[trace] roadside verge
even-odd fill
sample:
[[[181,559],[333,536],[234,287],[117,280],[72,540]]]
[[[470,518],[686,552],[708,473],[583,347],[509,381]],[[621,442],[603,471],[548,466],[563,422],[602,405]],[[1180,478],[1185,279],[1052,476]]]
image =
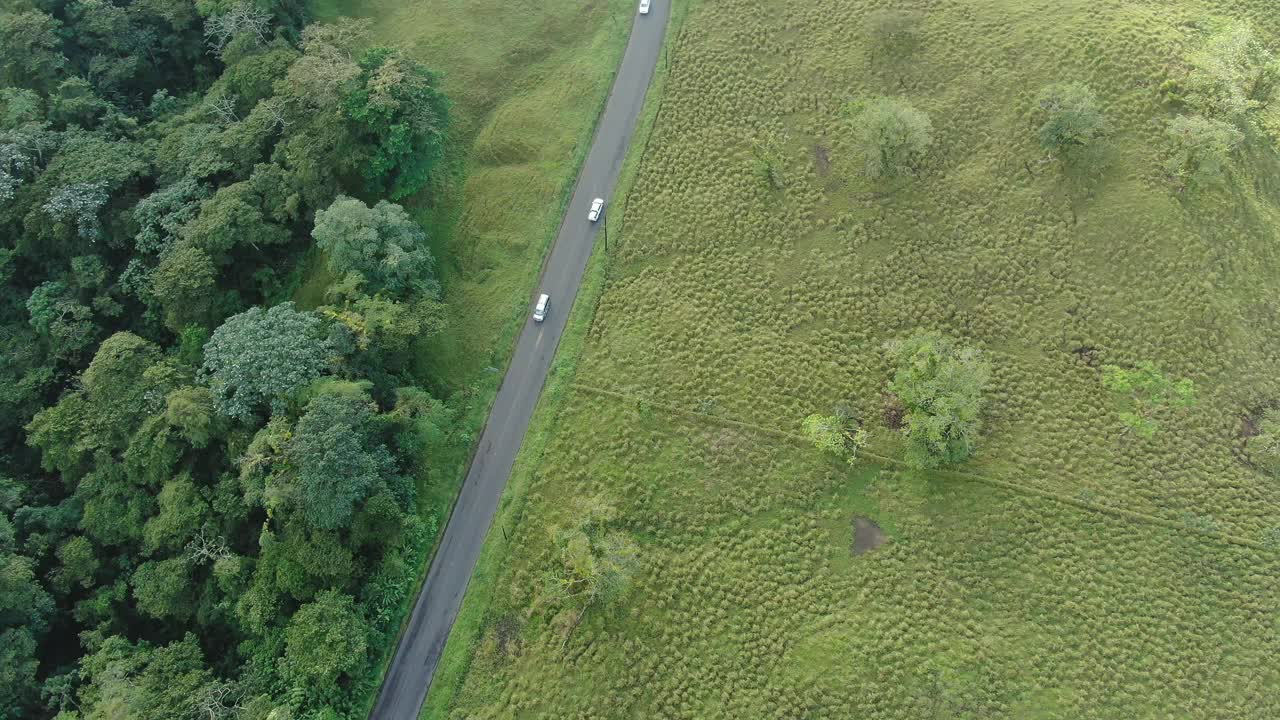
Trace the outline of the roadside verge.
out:
[[[435,674],[435,679],[419,717],[444,719],[465,679],[473,651],[485,628],[492,595],[506,562],[509,549],[506,530],[520,521],[529,484],[554,431],[556,418],[571,392],[578,362],[601,296],[607,284],[610,266],[617,247],[626,241],[625,228],[626,207],[654,127],[659,120],[670,55],[679,42],[690,0],[669,0],[673,3],[662,52],[610,205],[620,211],[606,214],[605,227],[610,249],[599,243],[593,252],[546,383],[486,539],[460,609]]]

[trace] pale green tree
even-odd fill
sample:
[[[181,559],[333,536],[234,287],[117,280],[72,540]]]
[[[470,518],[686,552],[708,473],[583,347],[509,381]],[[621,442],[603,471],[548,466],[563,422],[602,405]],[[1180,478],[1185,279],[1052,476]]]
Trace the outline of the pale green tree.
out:
[[[926,114],[916,109],[906,101],[896,98],[880,97],[850,105],[851,135],[854,152],[861,162],[862,174],[871,179],[896,176],[910,172],[916,168],[933,142],[931,122]]]

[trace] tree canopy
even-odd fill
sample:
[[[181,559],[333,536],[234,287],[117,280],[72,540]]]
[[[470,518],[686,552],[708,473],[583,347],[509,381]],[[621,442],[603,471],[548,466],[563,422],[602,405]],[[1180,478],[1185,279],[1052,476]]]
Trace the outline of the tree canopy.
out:
[[[414,343],[440,327],[444,316],[424,231],[394,200],[428,192],[448,134],[449,106],[433,71],[397,49],[370,45],[361,21],[306,25],[306,5],[296,0],[154,0],[127,2],[24,0],[0,7],[0,718],[313,718],[351,715],[368,700],[374,653],[393,638],[418,559],[432,540],[441,497],[417,493],[435,458],[469,437],[453,428],[456,406],[422,389],[441,386],[413,363]],[[291,302],[323,253],[340,271],[304,310]]]
[[[918,331],[907,338],[886,343],[885,348],[894,370],[887,388],[905,408],[903,434],[906,440],[906,460],[917,467],[930,468],[962,462],[973,453],[981,427],[981,414],[984,403],[983,394],[990,375],[989,366],[977,350],[961,346],[953,339],[932,331]]]

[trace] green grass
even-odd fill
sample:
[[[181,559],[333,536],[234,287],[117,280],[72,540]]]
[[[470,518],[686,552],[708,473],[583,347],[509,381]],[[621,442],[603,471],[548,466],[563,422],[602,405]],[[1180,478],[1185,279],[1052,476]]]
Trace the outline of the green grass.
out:
[[[1249,17],[1265,40],[1280,46],[1280,20],[1262,0],[905,3],[923,16],[921,42],[906,62],[873,64],[863,23],[878,1],[810,0],[778,4],[725,0],[693,4],[671,60],[658,119],[623,216],[625,229],[582,345],[567,346],[575,385],[544,398],[534,444],[513,480],[502,540],[492,535],[464,610],[465,632],[448,650],[449,699],[433,703],[431,717],[932,718],[1261,718],[1278,716],[1280,557],[1263,542],[1280,523],[1280,485],[1243,462],[1242,419],[1280,400],[1276,231],[1280,201],[1272,182],[1277,152],[1255,136],[1221,187],[1179,194],[1163,176],[1164,123],[1178,112],[1156,90],[1222,18]],[[995,368],[982,444],[962,474],[910,472],[893,461],[896,440],[881,420],[888,369],[880,346],[919,327],[942,330],[984,350]],[[599,493],[610,496],[643,550],[642,569],[623,600],[589,612],[571,634],[538,592],[551,559],[547,527],[567,521],[572,499]],[[850,100],[899,94],[932,117],[937,142],[918,176],[879,187],[856,176],[844,107]],[[1082,81],[1098,93],[1109,121],[1107,170],[1091,185],[1069,182],[1035,145],[1032,105],[1039,88],[1057,81]],[[1100,387],[1100,364],[1146,360],[1197,383],[1199,403],[1188,411],[1161,416],[1162,431],[1150,441],[1123,434],[1118,405]],[[877,458],[848,469],[789,439],[805,414],[851,404],[874,432]],[[752,146],[760,141],[782,147],[782,190],[770,190],[753,168]],[[850,553],[854,517],[874,518],[891,540],[866,556]],[[1186,519],[1209,517],[1221,528],[1217,537],[1194,531]]]

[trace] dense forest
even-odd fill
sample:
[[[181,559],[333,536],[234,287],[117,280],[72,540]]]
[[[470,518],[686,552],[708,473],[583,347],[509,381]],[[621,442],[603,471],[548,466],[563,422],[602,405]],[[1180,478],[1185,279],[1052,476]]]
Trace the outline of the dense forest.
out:
[[[418,506],[417,480],[453,422],[453,412],[410,374],[412,345],[441,328],[442,307],[425,233],[396,201],[429,188],[445,139],[449,107],[432,72],[392,48],[371,46],[360,22],[308,25],[301,0],[5,0],[0,5],[0,540],[0,718],[334,718],[358,715],[376,688],[377,663],[390,645],[435,528]],[[318,308],[291,302],[305,279],[331,277]]]

